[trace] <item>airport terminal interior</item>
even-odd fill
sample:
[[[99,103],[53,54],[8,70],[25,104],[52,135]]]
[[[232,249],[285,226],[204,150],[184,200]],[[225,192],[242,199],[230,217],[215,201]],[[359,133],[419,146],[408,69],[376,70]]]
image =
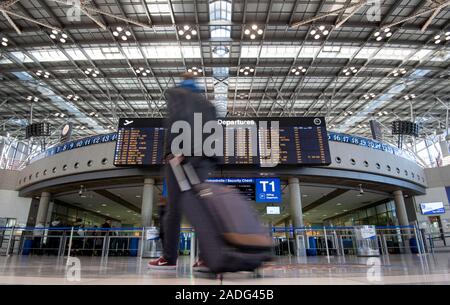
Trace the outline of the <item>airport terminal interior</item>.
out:
[[[2,0],[0,10],[0,284],[253,284],[257,285],[278,284],[450,284],[450,143],[449,124],[450,94],[450,0]],[[195,228],[186,216],[182,216],[177,269],[172,271],[149,270],[148,262],[163,255],[159,234],[162,223],[161,211],[169,199],[164,162],[167,112],[167,90],[179,86],[187,72],[193,77],[200,91],[215,107],[223,141],[222,156],[206,182],[235,190],[255,212],[272,240],[271,259],[254,272],[225,273],[220,280],[213,274],[196,272],[192,266],[198,260],[198,240]]]

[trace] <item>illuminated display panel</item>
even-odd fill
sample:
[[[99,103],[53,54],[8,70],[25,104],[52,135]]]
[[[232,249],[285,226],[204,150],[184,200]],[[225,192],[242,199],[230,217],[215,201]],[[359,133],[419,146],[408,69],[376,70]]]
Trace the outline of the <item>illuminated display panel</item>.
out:
[[[274,118],[234,118],[218,119],[223,126],[224,136],[224,148],[222,161],[224,165],[230,164],[235,165],[251,165],[268,166],[272,161],[277,164],[316,165],[326,165],[331,164],[327,133],[324,118],[320,117],[293,117],[288,118],[276,118],[279,128],[276,127]],[[119,123],[114,162],[115,166],[141,166],[160,165],[164,163],[164,142],[166,131],[163,126],[163,119],[134,119],[120,119]]]

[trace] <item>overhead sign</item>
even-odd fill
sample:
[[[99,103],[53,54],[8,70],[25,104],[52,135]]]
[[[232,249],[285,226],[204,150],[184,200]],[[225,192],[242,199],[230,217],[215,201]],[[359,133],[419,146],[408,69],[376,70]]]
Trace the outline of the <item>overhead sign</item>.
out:
[[[210,183],[220,183],[236,188],[239,192],[241,194],[246,197],[248,201],[254,201],[255,199],[255,179],[253,178],[208,178],[206,181]]]
[[[420,205],[421,211],[423,215],[428,215],[441,214],[445,213],[443,202],[432,202],[430,203],[421,203]]]
[[[256,186],[256,192],[255,196],[256,202],[275,203],[281,203],[281,184],[279,178],[257,178],[255,182]]]
[[[266,208],[266,213],[269,215],[279,215],[280,213],[280,206],[269,206],[267,207]]]

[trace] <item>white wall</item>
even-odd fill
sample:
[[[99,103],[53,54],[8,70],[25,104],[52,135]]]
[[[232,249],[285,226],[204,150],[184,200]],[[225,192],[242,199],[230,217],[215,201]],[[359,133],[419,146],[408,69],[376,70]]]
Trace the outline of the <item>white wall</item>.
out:
[[[426,194],[422,196],[415,196],[415,205],[417,217],[420,227],[424,228],[428,225],[429,221],[427,216],[422,215],[419,207],[420,203],[433,202],[444,202],[445,213],[436,215],[440,217],[442,225],[444,232],[450,232],[450,206],[445,187],[450,185],[450,166],[445,167],[424,169],[428,183],[428,187],[426,190]]]
[[[14,218],[17,220],[16,224],[21,226],[25,226],[27,222],[29,212],[32,198],[19,197],[17,191],[9,190],[0,190],[0,218],[6,217],[7,218]]]

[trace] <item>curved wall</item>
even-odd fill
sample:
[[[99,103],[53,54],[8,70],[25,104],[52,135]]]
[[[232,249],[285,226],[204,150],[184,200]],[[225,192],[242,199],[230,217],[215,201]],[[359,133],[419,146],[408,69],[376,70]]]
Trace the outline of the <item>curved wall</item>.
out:
[[[261,172],[272,172],[280,176],[295,175],[297,168],[297,173],[303,175],[315,175],[327,177],[331,175],[335,178],[342,177],[346,179],[351,179],[396,185],[402,189],[410,189],[417,193],[423,192],[426,185],[426,180],[423,168],[412,161],[390,153],[361,146],[331,141],[329,142],[332,161],[331,166],[308,168],[298,167],[263,169],[241,170],[247,175],[257,175]],[[147,169],[140,169],[118,168],[113,165],[115,142],[107,142],[66,151],[38,160],[24,168],[20,173],[16,183],[16,190],[36,189],[37,185],[50,186],[55,179],[55,185],[62,182],[60,178],[73,176],[73,182],[84,180],[89,173],[102,172],[101,179],[131,176],[160,176],[158,167]],[[95,175],[91,175],[93,180]]]

